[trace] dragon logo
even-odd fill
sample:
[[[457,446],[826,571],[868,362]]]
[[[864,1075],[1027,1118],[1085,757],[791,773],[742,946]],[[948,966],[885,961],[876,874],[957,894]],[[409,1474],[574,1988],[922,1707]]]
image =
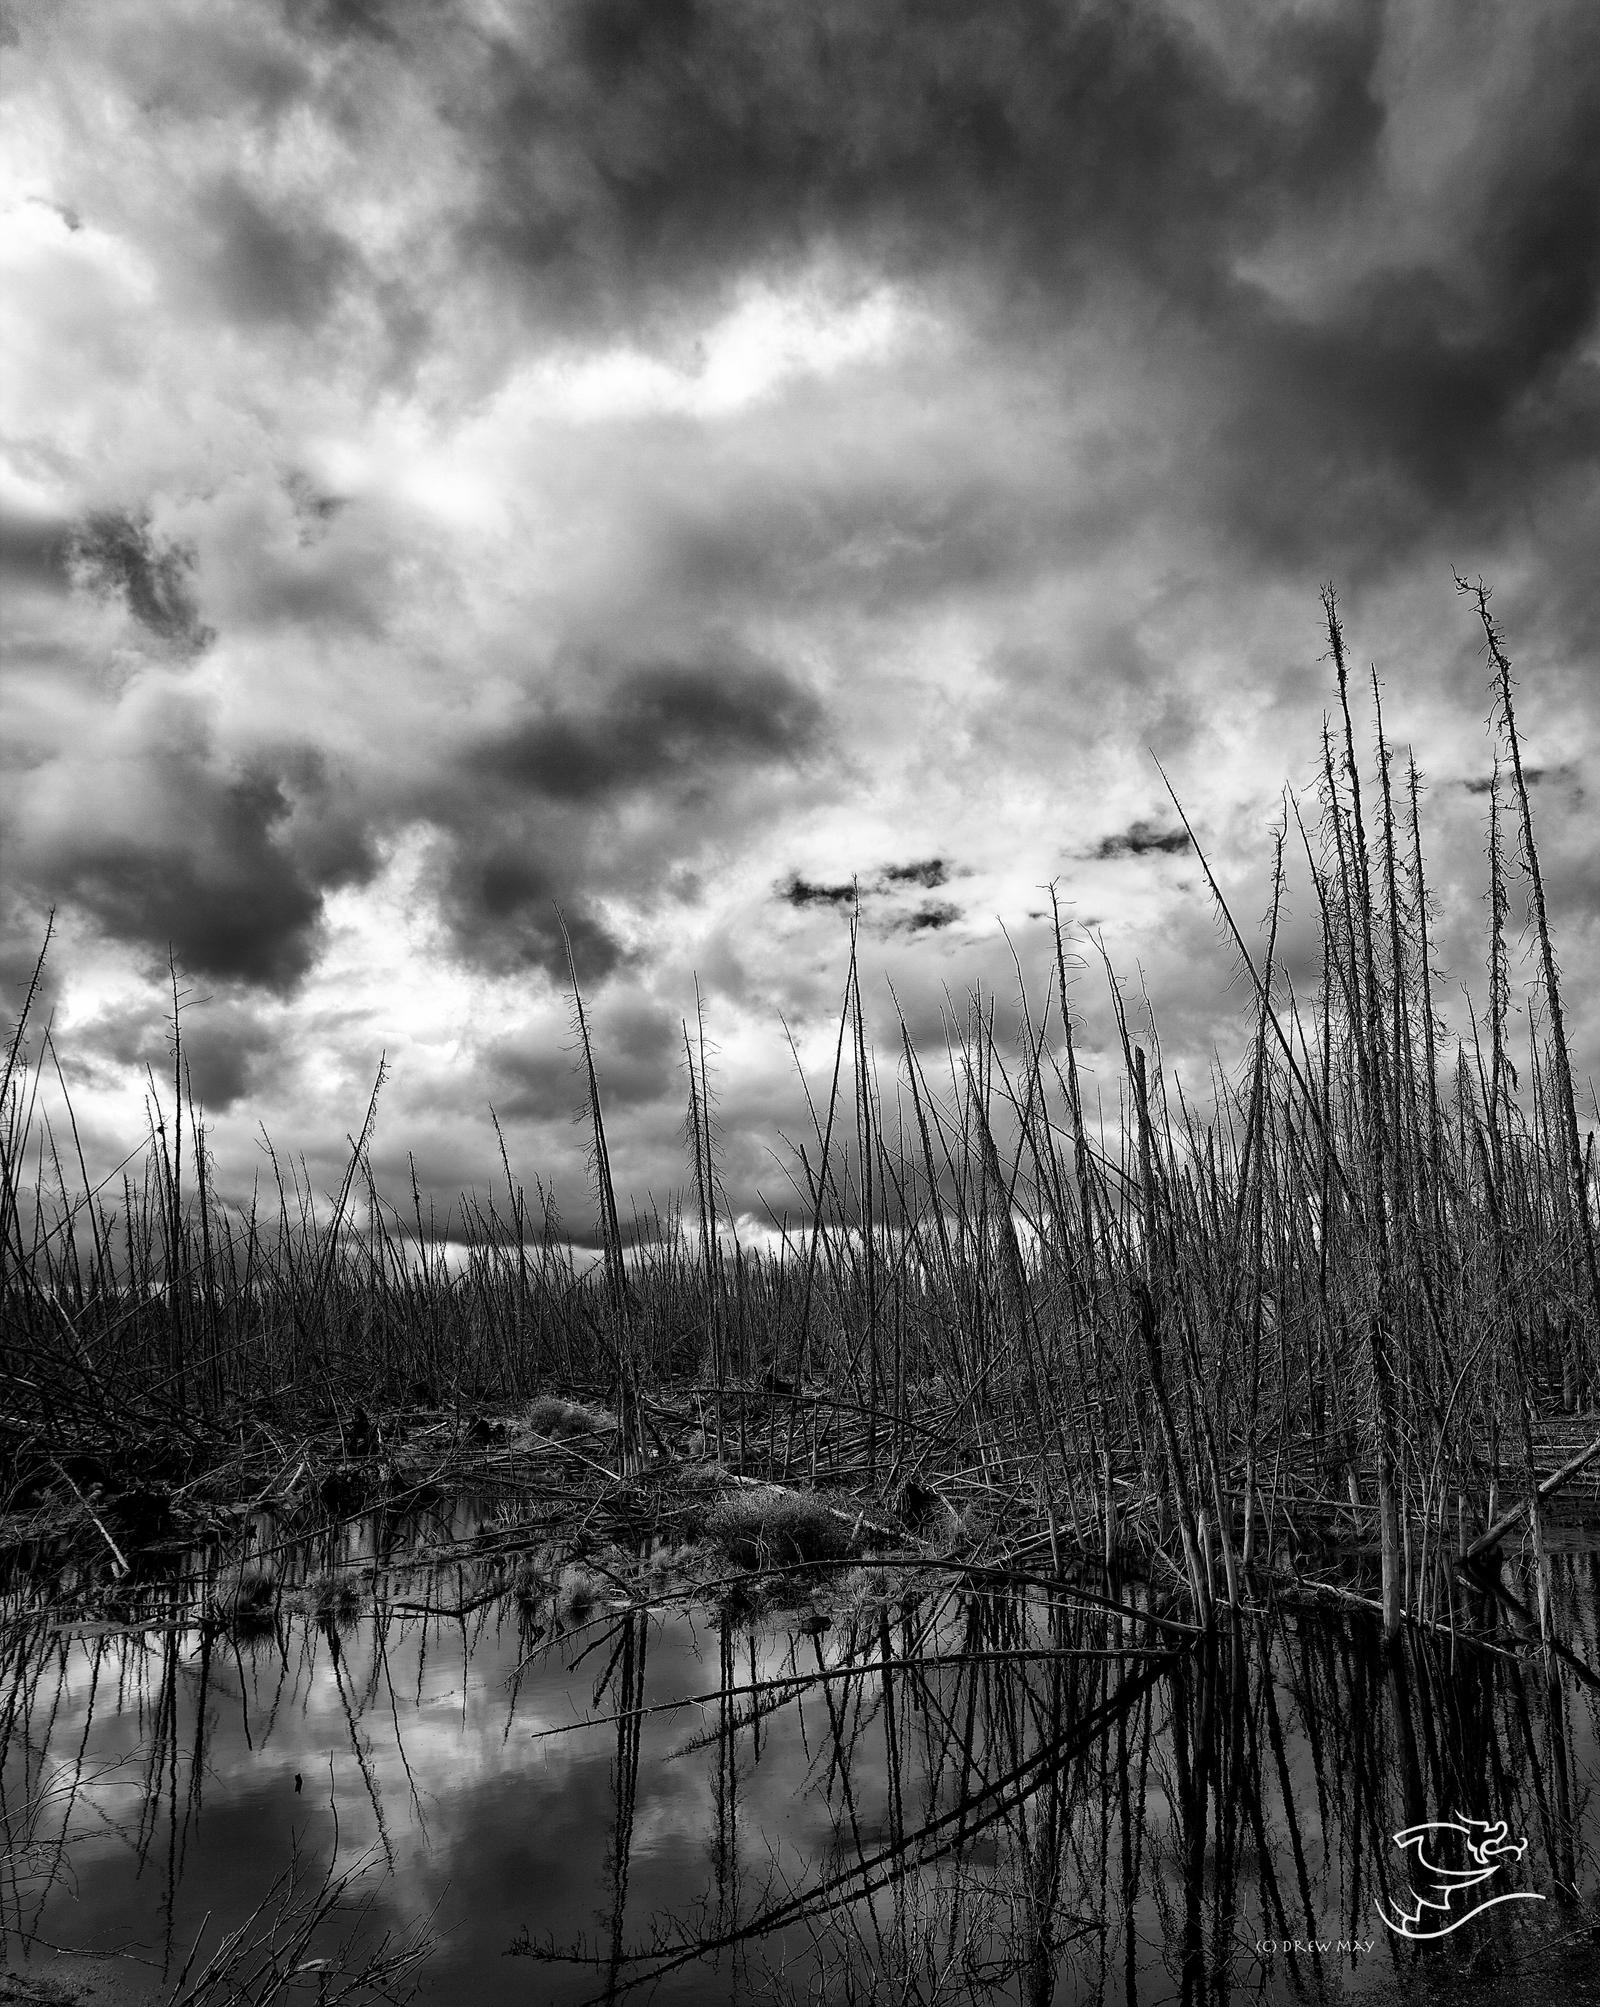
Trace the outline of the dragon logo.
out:
[[[1491,1823],[1457,1814],[1454,1819],[1422,1823],[1403,1829],[1393,1836],[1394,1844],[1413,1856],[1411,1905],[1375,1903],[1380,1918],[1392,1932],[1412,1940],[1440,1939],[1498,1904],[1521,1900],[1543,1901],[1544,1896],[1525,1891],[1478,1895],[1502,1870],[1524,1858],[1528,1840],[1510,1840],[1505,1819]],[[1440,1855],[1454,1856],[1459,1851],[1464,1865],[1444,1865]]]

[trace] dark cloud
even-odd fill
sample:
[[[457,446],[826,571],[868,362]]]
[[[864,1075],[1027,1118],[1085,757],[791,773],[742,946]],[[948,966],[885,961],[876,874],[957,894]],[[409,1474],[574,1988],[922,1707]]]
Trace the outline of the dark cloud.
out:
[[[281,1062],[279,1030],[246,1000],[189,997],[180,1015],[185,1089],[207,1113],[220,1114],[265,1084]],[[174,1059],[170,1003],[151,1003],[140,1009],[121,1008],[86,1020],[73,1028],[72,1054],[75,1059],[108,1062],[153,1072],[164,1085],[171,1081]]]
[[[590,985],[610,975],[624,959],[622,945],[576,886],[579,874],[559,839],[544,843],[537,827],[530,828],[521,842],[512,842],[513,830],[493,823],[480,832],[472,829],[445,837],[435,892],[458,949],[483,967],[502,973],[537,967],[559,984],[568,980],[568,942],[580,981]]]
[[[1112,256],[1191,291],[1203,287],[1220,247],[1252,234],[1289,191],[1324,192],[1363,160],[1382,122],[1369,88],[1381,9],[1361,4],[1332,21],[1255,23],[1264,80],[1207,44],[1174,14],[1026,0],[974,10],[959,0],[862,8],[846,0],[804,10],[703,0],[571,0],[542,20],[537,42],[500,41],[469,122],[481,173],[481,200],[467,238],[524,275],[548,318],[658,309],[751,263],[770,265],[838,240],[868,247],[877,262],[921,272],[959,258],[1031,290],[1081,279],[1086,262]]]
[[[576,803],[595,801],[640,787],[700,782],[718,767],[793,760],[812,749],[820,736],[821,712],[815,698],[779,671],[725,652],[702,663],[649,665],[625,672],[588,709],[551,704],[479,746],[472,760],[481,772],[551,800]]]
[[[209,278],[221,303],[234,318],[251,323],[288,323],[310,332],[328,316],[342,287],[359,267],[359,255],[348,241],[313,218],[278,214],[240,180],[230,176],[218,182],[197,204],[199,222],[210,238]]]
[[[40,1028],[49,1023],[63,984],[62,958],[59,951],[47,952],[42,966],[39,959],[46,942],[48,914],[20,898],[12,885],[0,885],[0,1046],[8,1053],[20,1015],[33,989],[28,1046],[36,1052]]]
[[[181,966],[201,974],[230,976],[271,985],[288,985],[309,968],[321,892],[274,843],[273,830],[288,815],[288,801],[277,778],[266,772],[219,783],[169,768],[163,779],[186,790],[188,839],[180,844],[130,844],[100,840],[90,831],[53,861],[60,890],[115,938],[146,947],[169,945]]]
[[[287,0],[285,15],[290,26],[298,30],[312,30],[339,40],[365,41],[395,45],[402,39],[392,17],[403,18],[414,10],[405,6],[390,4],[390,0]]]
[[[1517,27],[1488,11],[1422,10],[1416,20],[1371,0],[1315,14],[1278,9],[1202,26],[1183,11],[1019,0],[975,10],[964,4],[786,9],[726,0],[573,0],[542,21],[538,39],[498,41],[480,92],[451,112],[479,183],[461,254],[509,273],[544,323],[671,330],[750,272],[796,272],[818,253],[937,288],[994,338],[1034,355],[1056,330],[1108,310],[1172,376],[1199,391],[1189,484],[1232,536],[1269,564],[1384,567],[1446,522],[1502,522],[1532,468],[1584,464],[1600,446],[1600,373],[1588,353],[1600,283],[1600,15],[1578,3],[1541,9],[1539,61],[1523,61]],[[960,572],[1001,562],[1018,539],[987,534],[992,507],[964,505],[955,469],[924,539],[935,565],[963,535],[977,538]],[[1402,184],[1407,152],[1454,123],[1463,129],[1461,171],[1413,192]],[[772,539],[729,523],[709,530],[701,568],[730,567],[771,562]],[[1334,273],[1358,218],[1366,249],[1333,283],[1306,284],[1322,265]],[[1408,202],[1434,210],[1424,240],[1392,233]]]
[[[72,530],[68,523],[41,516],[22,515],[0,506],[0,577],[7,585],[62,590],[68,585]]]
[[[898,924],[901,930],[911,934],[942,930],[962,919],[961,909],[952,903],[944,900],[924,903]]]
[[[647,1105],[674,1091],[684,1058],[679,1020],[647,998],[607,996],[590,1011],[591,1048],[605,1107],[616,1108]],[[579,1050],[573,1035],[558,1039],[521,1034],[496,1041],[486,1053],[490,1074],[490,1096],[498,1114],[549,1120],[584,1107],[585,1091]]]
[[[872,880],[863,885],[858,879],[847,884],[814,882],[795,872],[777,888],[777,895],[796,908],[827,906],[843,909],[866,905],[914,888],[927,891],[946,885],[951,870],[946,860],[938,857],[885,867]],[[958,910],[941,902],[928,902],[911,919],[903,918],[893,923],[899,927],[942,926],[958,915]]]
[[[67,559],[75,576],[92,592],[122,598],[129,612],[149,634],[185,653],[199,653],[215,636],[201,619],[191,586],[193,555],[185,547],[156,540],[147,516],[110,511],[93,513],[70,534]]]
[[[1101,840],[1089,854],[1093,859],[1105,861],[1156,854],[1180,854],[1190,849],[1190,838],[1183,829],[1160,829],[1146,819],[1137,819],[1123,831],[1112,834]]]
[[[272,1029],[244,1012],[233,1012],[216,1019],[203,1015],[189,1019],[185,1036],[185,1053],[189,1085],[198,1104],[208,1112],[221,1112],[260,1089],[278,1060],[278,1045]]]
[[[1448,524],[1487,528],[1514,519],[1531,477],[1589,464],[1600,445],[1600,386],[1591,352],[1600,272],[1600,16],[1583,0],[1550,0],[1526,26],[1494,9],[1398,8],[1372,0],[1315,9],[1110,6],[1102,0],[946,0],[785,8],[770,0],[572,0],[487,28],[465,9],[364,0],[295,0],[253,40],[207,34],[207,76],[299,65],[301,98],[340,138],[379,147],[398,92],[426,99],[452,176],[446,220],[431,210],[407,309],[402,271],[365,275],[378,317],[433,316],[451,269],[503,337],[502,289],[543,327],[686,343],[749,277],[794,278],[822,258],[846,273],[921,287],[999,353],[1040,366],[1069,329],[1096,324],[1189,397],[1174,446],[1187,463],[1172,493],[1262,563],[1340,573],[1391,566]],[[683,525],[682,571],[704,591],[792,584],[797,552],[847,573],[863,529],[908,594],[953,577],[971,583],[1041,561],[1040,511],[950,456],[938,487],[889,480],[822,498],[819,523],[775,493]],[[317,328],[366,267],[333,224],[232,175],[194,198],[200,253],[236,317]],[[1100,483],[1070,533],[1080,544],[1125,516]],[[828,583],[882,589],[877,564]],[[352,87],[357,46],[371,89]]]
[[[1416,669],[1394,711],[1442,773],[1481,772],[1468,740],[1438,741],[1440,704],[1484,682],[1475,638],[1441,639],[1450,561],[1501,580],[1552,837],[1546,875],[1580,914],[1595,908],[1578,803],[1552,763],[1586,742],[1600,610],[1592,556],[1600,434],[1600,14],[1585,0],[1528,0],[1527,11],[1374,1],[873,0],[571,0],[488,10],[444,0],[282,0],[278,8],[97,10],[68,1],[22,31],[49,194],[82,228],[30,207],[29,430],[7,492],[43,498],[0,556],[21,585],[5,733],[17,779],[7,861],[33,920],[56,898],[155,961],[171,946],[203,983],[292,986],[315,958],[325,895],[386,856],[420,908],[392,1000],[340,994],[330,1016],[406,1018],[459,956],[537,1001],[567,977],[558,908],[596,1010],[697,963],[719,1007],[819,1019],[844,931],[814,917],[861,910],[912,1010],[979,981],[988,912],[1014,920],[1051,869],[1049,798],[1096,805],[1074,841],[1101,862],[1182,854],[1136,749],[1154,746],[1241,873],[1270,815],[1282,745],[1315,762],[1316,583],[1336,575],[1379,653],[1405,647]],[[1231,959],[1166,924],[1189,869],[1132,873],[1106,920],[1186,1038],[1206,1044]],[[637,1166],[682,1109],[672,1020],[644,1007],[599,1033]],[[536,1124],[574,1100],[560,1035],[494,1047],[486,1071],[509,1110]],[[1481,916],[1481,806],[1467,781],[1442,787],[1441,915]],[[141,694],[190,682],[216,698],[217,735],[129,723]],[[241,1023],[206,1062],[217,1105],[267,1069]],[[129,614],[110,651],[106,610],[55,603],[73,578]],[[56,523],[103,495],[148,497],[150,513]],[[465,1116],[451,1109],[428,1162],[466,1163]],[[1568,952],[1579,992],[1593,970],[1593,930]],[[310,735],[342,750],[323,766],[283,745]],[[206,617],[227,637],[193,675]]]
[[[935,858],[899,865],[887,865],[882,872],[882,879],[890,886],[914,885],[927,890],[937,889],[947,883],[949,872],[945,859]]]
[[[435,881],[457,944],[482,965],[504,971],[537,965],[558,981],[566,980],[566,950],[556,909],[564,913],[579,976],[596,981],[619,967],[624,951],[592,894],[609,884],[635,896],[738,824],[752,774],[807,759],[824,742],[823,714],[819,702],[789,676],[727,644],[698,656],[610,670],[589,654],[565,658],[550,679],[558,690],[534,702],[508,726],[479,738],[454,762],[442,762],[423,790],[427,818],[445,834]],[[643,813],[650,833],[628,835],[627,821]]]
[[[206,728],[193,712],[171,708],[145,720],[122,751],[113,780],[97,767],[82,768],[83,792],[70,814],[20,832],[11,863],[16,882],[35,902],[76,906],[112,938],[163,958],[170,952],[182,969],[196,976],[230,978],[283,991],[307,973],[317,949],[324,893],[371,877],[376,861],[365,832],[334,789],[318,752],[295,748],[234,763],[217,756]]]
[[[1600,372],[1567,349],[1555,357],[1497,327],[1470,333],[1460,303],[1432,272],[1392,274],[1361,289],[1331,325],[1304,326],[1265,308],[1238,314],[1236,356],[1250,356],[1255,368],[1214,437],[1218,491],[1232,527],[1260,555],[1285,565],[1337,558],[1344,572],[1388,566],[1450,525],[1479,535],[1499,530],[1518,511],[1532,477],[1591,460],[1600,446]]]
[[[1565,783],[1576,778],[1578,770],[1574,764],[1568,763],[1553,768],[1524,764],[1522,771],[1523,780],[1531,786],[1547,782]],[[1486,776],[1466,779],[1460,784],[1469,795],[1488,796],[1493,788],[1492,778]],[[1514,776],[1507,766],[1502,772],[1501,781],[1502,795],[1508,799],[1514,787]]]
[[[1404,248],[1385,245],[1385,203],[1405,202],[1402,192],[1375,180],[1364,268],[1296,307],[1241,286],[1220,304],[1210,335],[1228,355],[1233,409],[1216,434],[1221,482],[1237,524],[1266,552],[1284,559],[1336,548],[1389,562],[1446,521],[1490,533],[1518,520],[1531,484],[1591,463],[1600,441],[1600,375],[1591,346],[1600,298],[1600,105],[1600,15],[1578,4],[1540,10],[1537,61],[1525,61],[1516,29],[1491,9],[1426,11],[1411,25],[1421,74],[1387,106],[1390,172],[1405,149],[1436,146],[1435,128],[1457,127],[1459,144],[1441,181],[1412,189]],[[1302,262],[1311,267],[1317,254],[1308,240]]]
[[[858,887],[854,882],[847,884],[827,884],[812,882],[796,874],[778,889],[778,895],[791,905],[802,909],[815,906],[826,906],[840,908],[852,907],[858,899]]]

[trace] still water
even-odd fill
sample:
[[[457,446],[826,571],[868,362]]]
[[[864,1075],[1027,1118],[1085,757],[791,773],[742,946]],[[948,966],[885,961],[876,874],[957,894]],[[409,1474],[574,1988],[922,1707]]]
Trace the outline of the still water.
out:
[[[1551,1564],[1552,1648],[1502,1627],[1498,1651],[1425,1636],[1386,1656],[1364,1610],[1333,1605],[1246,1616],[1203,1639],[1140,1614],[1137,1591],[1094,1580],[1073,1591],[925,1573],[841,1575],[799,1609],[754,1611],[668,1593],[646,1604],[621,1578],[517,1575],[505,1533],[464,1500],[425,1521],[358,1520],[310,1542],[283,1542],[269,1521],[252,1527],[253,1557],[177,1564],[168,1579],[129,1584],[110,1620],[81,1624],[12,1595],[3,1685],[4,1932],[9,1969],[73,1984],[83,1953],[115,1953],[131,1987],[168,1999],[226,1931],[246,1924],[280,1874],[360,1867],[343,1909],[308,1939],[304,1961],[427,1925],[420,1997],[445,2002],[1017,2001],[1025,2003],[1600,1998],[1596,1898],[1600,1561],[1581,1537]],[[1400,1848],[1403,1828],[1473,1819],[1507,1824],[1469,1888],[1461,1832]],[[1502,1897],[1438,1940],[1418,1943],[1387,1924],[1440,1897],[1426,1848],[1459,1879],[1420,1927]]]

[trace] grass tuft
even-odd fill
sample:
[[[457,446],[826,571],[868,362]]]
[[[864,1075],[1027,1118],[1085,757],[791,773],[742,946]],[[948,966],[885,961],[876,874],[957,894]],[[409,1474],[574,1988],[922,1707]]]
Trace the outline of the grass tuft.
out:
[[[834,1561],[854,1551],[850,1528],[837,1512],[815,1497],[777,1490],[744,1492],[722,1499],[706,1517],[706,1532],[735,1566],[760,1571]]]

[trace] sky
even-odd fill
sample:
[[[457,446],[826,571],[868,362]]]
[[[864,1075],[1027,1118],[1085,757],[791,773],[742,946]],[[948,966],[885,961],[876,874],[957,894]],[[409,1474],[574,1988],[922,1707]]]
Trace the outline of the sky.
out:
[[[1263,913],[1283,788],[1313,792],[1331,680],[1319,593],[1336,585],[1354,665],[1377,665],[1390,736],[1421,765],[1442,996],[1483,989],[1488,684],[1480,634],[1452,573],[1488,580],[1512,660],[1579,1083],[1600,1072],[1600,12],[1587,0],[1378,4],[1376,0],[919,0],[118,0],[0,6],[0,550],[3,622],[0,980],[14,1012],[54,909],[42,1003],[90,1160],[109,1164],[140,1142],[149,1075],[171,1070],[172,983],[222,1192],[244,1201],[265,1168],[263,1131],[331,1191],[385,1057],[372,1160],[380,1182],[450,1201],[501,1176],[492,1109],[518,1175],[551,1187],[575,1238],[591,1228],[562,924],[585,993],[623,1207],[665,1207],[686,1182],[684,1028],[703,1012],[729,1209],[750,1227],[796,1206],[790,1144],[806,1132],[795,1058],[826,1072],[857,905],[864,1001],[891,1081],[895,1000],[930,1051],[979,988],[1005,1017],[1049,978],[1049,885],[1069,923],[1090,1069],[1116,1097],[1101,943],[1130,993],[1149,993],[1169,1064],[1200,1084],[1247,1008],[1157,759],[1243,921]]]

